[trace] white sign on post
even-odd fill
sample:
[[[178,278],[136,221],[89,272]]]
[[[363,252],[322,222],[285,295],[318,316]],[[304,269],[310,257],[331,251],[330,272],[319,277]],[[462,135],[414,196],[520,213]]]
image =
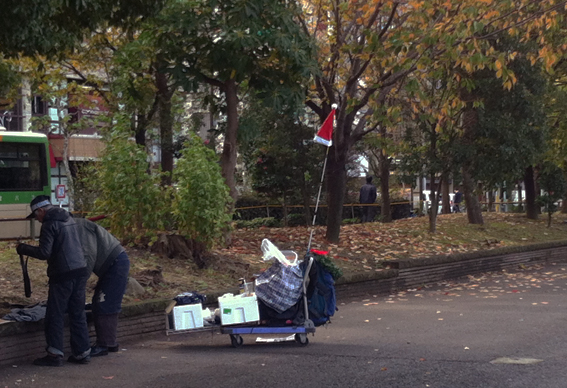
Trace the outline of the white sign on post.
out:
[[[65,185],[61,184],[56,186],[56,197],[59,203],[59,206],[62,207],[62,203],[63,201],[66,197],[66,189]]]

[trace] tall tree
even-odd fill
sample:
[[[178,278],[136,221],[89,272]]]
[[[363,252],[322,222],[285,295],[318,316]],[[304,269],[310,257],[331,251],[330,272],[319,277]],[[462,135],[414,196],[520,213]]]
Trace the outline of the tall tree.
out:
[[[399,91],[409,74],[415,73],[427,78],[427,72],[443,64],[453,64],[469,73],[479,68],[495,67],[500,54],[487,42],[488,38],[504,32],[537,36],[547,27],[556,29],[563,18],[562,12],[565,2],[552,0],[536,2],[525,0],[494,1],[458,0],[394,1],[387,0],[367,1],[324,1],[306,2],[303,24],[306,31],[318,41],[320,49],[319,60],[320,70],[315,79],[307,104],[323,121],[330,111],[331,104],[338,103],[337,123],[329,159],[328,180],[329,213],[326,237],[331,242],[339,241],[342,210],[346,181],[345,166],[349,150],[380,122],[388,114],[381,108],[390,95]],[[507,60],[501,61],[503,83],[513,83],[511,73],[505,71]],[[557,59],[551,50],[543,50],[540,54],[551,66]]]
[[[253,189],[266,195],[274,200],[281,201],[284,206],[284,214],[291,201],[297,201],[303,204],[305,222],[307,226],[312,222],[310,204],[318,183],[322,168],[323,152],[322,147],[312,142],[314,129],[306,124],[305,114],[300,109],[280,112],[263,106],[257,102],[249,105],[242,116],[240,133],[249,133],[256,129],[255,136],[247,136],[247,141],[241,141],[241,149],[246,161],[247,171],[250,175]]]
[[[239,119],[239,100],[243,86],[264,92],[263,97],[266,103],[281,107],[303,98],[303,87],[310,74],[314,48],[296,23],[300,9],[291,1],[255,0],[251,1],[237,0],[219,2],[215,0],[186,0],[171,3],[160,16],[156,29],[148,32],[156,38],[161,56],[167,63],[167,70],[178,83],[188,91],[193,91],[202,83],[216,87],[224,96],[224,107],[227,121],[221,158],[222,172],[233,198],[237,196],[235,176]]]

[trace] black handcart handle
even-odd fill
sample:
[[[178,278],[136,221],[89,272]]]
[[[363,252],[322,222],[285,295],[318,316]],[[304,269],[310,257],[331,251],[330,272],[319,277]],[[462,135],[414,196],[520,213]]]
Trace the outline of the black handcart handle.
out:
[[[27,298],[31,297],[32,292],[31,287],[31,283],[27,269],[28,257],[24,260],[24,256],[23,255],[19,255],[20,259],[20,262],[22,269],[24,283],[25,295]]]

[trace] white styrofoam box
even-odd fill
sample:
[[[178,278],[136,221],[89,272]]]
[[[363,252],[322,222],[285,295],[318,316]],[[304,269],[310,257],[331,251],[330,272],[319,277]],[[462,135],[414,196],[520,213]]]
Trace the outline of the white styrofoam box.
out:
[[[259,321],[259,310],[256,295],[254,294],[250,296],[239,295],[235,296],[229,295],[223,296],[218,299],[221,316],[221,325],[230,325],[251,322],[255,322]]]
[[[185,330],[190,329],[199,328],[203,327],[202,303],[196,304],[176,306],[173,308],[174,326],[174,330]]]

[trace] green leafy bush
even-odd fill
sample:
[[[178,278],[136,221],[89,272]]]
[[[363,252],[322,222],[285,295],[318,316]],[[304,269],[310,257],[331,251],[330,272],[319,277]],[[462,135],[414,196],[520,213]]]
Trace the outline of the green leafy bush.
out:
[[[171,196],[169,188],[161,188],[160,183],[160,174],[148,174],[148,157],[144,148],[129,140],[126,134],[113,133],[107,141],[96,177],[100,192],[95,204],[96,214],[104,214],[108,216],[105,222],[110,228],[113,234],[127,243],[146,243],[157,235],[157,231],[164,230],[170,218],[169,213],[171,205]]]
[[[306,224],[305,217],[306,216],[302,213],[292,213],[288,215],[287,225],[290,226],[301,226]]]
[[[212,150],[203,145],[200,138],[193,136],[185,144],[181,157],[178,161],[173,176],[176,186],[174,191],[173,212],[179,233],[196,241],[203,243],[209,248],[229,230],[231,219],[229,212],[229,206],[231,202],[229,191],[222,176],[217,157]]]
[[[341,268],[339,268],[329,256],[318,253],[316,253],[321,251],[312,251],[313,254],[319,265],[327,270],[333,277],[336,280],[343,276],[343,272]]]
[[[281,227],[281,221],[273,217],[267,217],[263,218],[258,218],[251,220],[240,220],[236,221],[236,228],[248,228],[271,227]]]

